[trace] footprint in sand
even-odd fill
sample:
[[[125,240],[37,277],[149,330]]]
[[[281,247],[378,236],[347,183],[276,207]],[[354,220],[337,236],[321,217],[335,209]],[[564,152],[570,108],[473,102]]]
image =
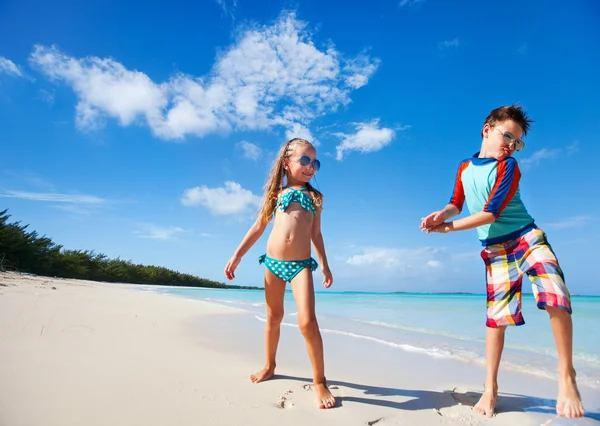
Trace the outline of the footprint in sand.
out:
[[[342,399],[342,393],[339,387],[334,385],[328,385],[327,387],[336,400],[336,402],[335,407],[339,407],[341,403]],[[313,391],[314,389],[314,385],[312,384],[306,384],[302,386],[305,391]]]
[[[306,384],[304,386],[303,384],[303,389],[307,391],[313,391],[314,384]],[[339,391],[339,389],[337,386],[333,385],[327,387],[329,388],[329,389],[334,396],[338,396],[334,394],[337,393],[332,391],[335,390]]]
[[[451,391],[452,397],[457,404],[461,405],[474,406],[479,400],[481,396],[481,392],[473,392],[457,387]]]
[[[283,409],[287,408],[291,408],[295,405],[294,404],[291,399],[292,399],[290,395],[294,392],[291,390],[286,390],[280,397],[277,404],[278,407]]]
[[[449,392],[456,404],[457,405],[432,409],[436,414],[442,417],[447,421],[455,422],[460,424],[473,425],[481,424],[482,421],[488,420],[473,414],[472,408],[477,402],[481,396],[481,392],[476,392],[468,391],[462,388],[456,387]],[[445,391],[446,394],[449,391]]]
[[[372,426],[380,423],[381,422],[386,420],[386,418],[385,417],[381,417],[371,421],[367,421],[366,423],[368,426]]]

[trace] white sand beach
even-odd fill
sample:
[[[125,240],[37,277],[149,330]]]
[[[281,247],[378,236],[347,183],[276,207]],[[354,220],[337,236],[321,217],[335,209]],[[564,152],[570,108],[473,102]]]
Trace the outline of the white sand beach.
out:
[[[367,340],[359,341],[341,335],[324,334],[326,369],[330,386],[339,401],[335,409],[321,410],[317,409],[310,383],[310,366],[299,330],[292,327],[282,328],[277,375],[268,382],[253,385],[247,377],[263,365],[263,324],[232,308],[141,290],[149,287],[51,278],[0,272],[0,426],[193,425],[378,425],[599,425],[600,397],[598,389],[580,388],[588,415],[581,420],[558,418],[553,410],[558,385],[554,381],[501,371],[500,396],[495,417],[488,419],[472,412],[471,407],[478,398],[484,373],[483,366],[396,350]]]

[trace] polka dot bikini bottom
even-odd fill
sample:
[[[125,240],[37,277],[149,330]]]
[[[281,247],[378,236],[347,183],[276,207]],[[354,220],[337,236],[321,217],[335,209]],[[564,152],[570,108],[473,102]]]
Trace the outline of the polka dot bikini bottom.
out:
[[[276,276],[284,281],[289,282],[300,272],[305,268],[308,267],[313,271],[317,270],[318,265],[316,261],[311,257],[307,259],[299,261],[286,261],[278,260],[268,257],[266,254],[259,257],[259,264],[264,263],[267,269],[273,273]]]

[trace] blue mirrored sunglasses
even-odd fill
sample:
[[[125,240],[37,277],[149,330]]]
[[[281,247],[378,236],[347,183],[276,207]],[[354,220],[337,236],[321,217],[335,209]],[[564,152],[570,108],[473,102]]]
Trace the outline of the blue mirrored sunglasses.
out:
[[[320,161],[317,159],[313,160],[312,161],[310,157],[306,156],[301,156],[298,161],[302,166],[307,166],[311,165],[314,169],[315,171],[319,171],[320,167]]]

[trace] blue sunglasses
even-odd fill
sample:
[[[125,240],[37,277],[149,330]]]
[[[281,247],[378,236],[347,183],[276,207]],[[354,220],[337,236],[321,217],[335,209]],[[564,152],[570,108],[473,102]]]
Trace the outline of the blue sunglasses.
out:
[[[307,156],[301,156],[298,161],[302,166],[307,166],[311,165],[315,171],[319,171],[320,167],[320,162],[318,159],[312,160]]]

